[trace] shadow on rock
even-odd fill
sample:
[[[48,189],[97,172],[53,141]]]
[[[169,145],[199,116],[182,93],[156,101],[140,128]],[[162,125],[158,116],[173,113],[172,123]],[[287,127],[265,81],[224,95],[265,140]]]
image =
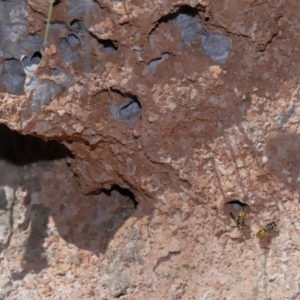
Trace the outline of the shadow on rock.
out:
[[[1,233],[0,238],[0,252],[10,246],[11,239],[18,227],[18,219],[22,214],[21,206],[26,207],[25,221],[21,224],[20,229],[30,233],[22,248],[23,255],[24,259],[22,265],[23,271],[20,273],[13,273],[12,277],[18,279],[23,278],[29,271],[39,272],[48,265],[44,252],[43,246],[44,240],[47,235],[47,227],[50,208],[41,204],[34,204],[30,205],[31,200],[30,194],[41,191],[40,181],[42,177],[36,173],[35,169],[45,171],[51,169],[52,165],[51,161],[72,156],[67,148],[55,141],[46,142],[36,137],[23,135],[11,130],[6,126],[0,123],[0,134],[1,138],[0,149],[0,229]],[[22,185],[29,192],[23,199],[21,204],[17,194],[20,189]]]
[[[66,201],[62,200],[53,207],[52,214],[58,231],[61,237],[65,239],[69,243],[75,244],[79,248],[87,250],[97,254],[105,252],[110,242],[118,230],[124,223],[135,212],[137,207],[137,203],[132,192],[126,189],[123,189],[115,185],[109,190],[103,190],[97,195],[80,196],[70,201]]]
[[[63,145],[55,141],[51,141],[47,142],[37,137],[26,135],[22,135],[15,131],[10,130],[6,125],[0,124],[0,134],[1,138],[0,149],[0,160],[6,160],[16,165],[24,165],[39,161],[49,161],[57,159],[61,159],[72,155],[68,149]]]
[[[25,221],[22,225],[29,228],[25,229],[30,231],[29,237],[27,239],[25,247],[25,252],[23,256],[22,267],[22,272],[18,273],[12,273],[12,278],[16,280],[24,278],[29,272],[33,271],[36,273],[38,273],[48,266],[48,262],[45,254],[45,250],[43,246],[45,238],[48,236],[48,230],[47,228],[50,211],[50,208],[44,206],[40,204],[35,204],[30,207],[29,215],[31,215],[30,219],[25,220]]]
[[[137,209],[138,204],[132,191],[114,184],[109,190],[103,189],[89,195],[82,194],[78,181],[69,168],[65,159],[57,160],[71,155],[61,144],[54,142],[47,143],[37,138],[30,136],[23,136],[10,130],[5,125],[0,125],[0,133],[2,137],[2,142],[0,148],[0,161],[6,171],[0,177],[0,208],[11,222],[9,228],[4,228],[10,234],[0,246],[2,250],[10,246],[12,235],[19,241],[12,249],[17,248],[22,255],[21,271],[11,273],[12,280],[21,280],[30,272],[38,273],[49,266],[49,259],[60,260],[60,249],[56,244],[51,246],[51,252],[48,247],[51,239],[63,238],[66,242],[72,244],[81,249],[87,250],[97,255],[106,251],[110,242],[123,224],[136,212],[136,217],[148,213],[149,209]],[[18,198],[16,191],[21,189],[27,192],[26,196]],[[10,199],[5,193],[4,186],[9,186],[11,191]],[[25,217],[21,224],[17,219],[17,215],[20,218]]]

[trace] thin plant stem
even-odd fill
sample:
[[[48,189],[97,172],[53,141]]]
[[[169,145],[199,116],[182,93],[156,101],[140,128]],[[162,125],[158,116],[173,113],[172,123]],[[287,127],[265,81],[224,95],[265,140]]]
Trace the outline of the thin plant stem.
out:
[[[53,7],[54,0],[49,0],[49,4],[48,13],[46,27],[44,38],[44,42],[46,43],[48,39],[48,35],[49,31],[50,23],[52,15]]]

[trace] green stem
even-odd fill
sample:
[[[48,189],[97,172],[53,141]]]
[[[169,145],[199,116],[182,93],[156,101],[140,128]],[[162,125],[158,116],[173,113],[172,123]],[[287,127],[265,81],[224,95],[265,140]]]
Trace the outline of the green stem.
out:
[[[53,6],[54,0],[49,0],[49,6],[47,20],[45,33],[44,38],[44,42],[47,42],[48,38],[49,29],[50,25],[51,18],[52,16]]]

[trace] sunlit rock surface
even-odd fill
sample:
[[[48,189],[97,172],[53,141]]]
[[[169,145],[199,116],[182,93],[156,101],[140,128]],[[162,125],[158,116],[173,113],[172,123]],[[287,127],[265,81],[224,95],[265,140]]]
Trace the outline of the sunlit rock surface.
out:
[[[1,155],[0,197],[1,245],[0,297],[7,299],[210,299],[291,299],[298,294],[300,229],[299,198],[300,97],[299,72],[299,11],[297,3],[241,1],[179,1],[168,0],[138,1],[55,1],[48,42],[42,44],[49,1],[25,1],[13,15],[0,14],[8,39],[0,38],[0,122],[23,135],[33,135],[45,141],[57,141],[66,148],[48,148],[35,141],[26,148],[23,142],[4,134],[7,142]],[[235,221],[237,206],[227,211],[226,202],[238,200],[247,207],[247,228],[238,231]],[[255,237],[256,232],[272,221],[276,221],[280,230],[260,240]],[[57,153],[62,155],[30,157],[30,153]],[[10,7],[14,11],[16,1],[2,1],[0,5]],[[17,153],[27,153],[19,162]],[[10,43],[14,43],[14,52],[8,51]]]

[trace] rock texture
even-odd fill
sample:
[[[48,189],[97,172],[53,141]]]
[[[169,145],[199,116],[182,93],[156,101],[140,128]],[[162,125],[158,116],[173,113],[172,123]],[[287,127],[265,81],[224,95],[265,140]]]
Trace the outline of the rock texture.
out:
[[[3,173],[0,187],[1,231],[1,263],[0,296],[4,299],[229,299],[296,299],[298,294],[300,229],[299,204],[299,144],[300,85],[298,80],[300,43],[297,37],[300,28],[298,4],[279,1],[197,0],[55,1],[48,42],[42,43],[49,1],[12,1],[0,1],[0,17],[7,39],[1,35],[0,122],[24,135],[32,135],[47,141],[57,141],[68,149],[55,148],[62,156],[54,156],[51,162],[39,162],[44,156],[17,167],[6,161],[2,162]],[[228,207],[227,203],[237,199],[247,207],[247,228],[239,231],[233,219],[238,212],[237,206]],[[255,233],[271,221],[277,221],[280,231],[260,240],[255,238]],[[36,145],[34,141],[28,151],[34,153]],[[15,50],[8,48],[12,42]]]

